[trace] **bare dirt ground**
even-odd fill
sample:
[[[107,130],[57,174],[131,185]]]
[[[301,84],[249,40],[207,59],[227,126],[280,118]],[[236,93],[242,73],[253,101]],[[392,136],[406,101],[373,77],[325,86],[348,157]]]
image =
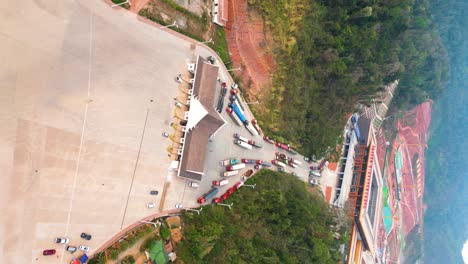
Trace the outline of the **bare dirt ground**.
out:
[[[256,95],[261,91],[271,86],[271,74],[275,66],[273,54],[268,44],[272,41],[267,30],[264,27],[262,18],[259,15],[248,9],[248,4],[246,0],[229,0],[229,15],[228,22],[226,26],[226,34],[228,42],[228,46],[233,64],[233,68],[241,67],[243,71],[237,71],[234,73],[242,78],[244,88],[249,87],[248,92],[252,95]]]

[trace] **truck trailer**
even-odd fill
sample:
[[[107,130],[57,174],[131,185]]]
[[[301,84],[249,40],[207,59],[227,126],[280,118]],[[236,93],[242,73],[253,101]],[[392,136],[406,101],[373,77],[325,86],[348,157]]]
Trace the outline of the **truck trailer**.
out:
[[[239,172],[239,170],[233,170],[231,171],[227,171],[222,174],[222,176],[227,177],[233,176],[238,174]]]
[[[234,140],[234,142],[235,144],[247,149],[252,149],[252,146],[247,143],[240,140]]]
[[[238,164],[226,166],[226,170],[228,171],[232,171],[242,169],[246,167],[247,166],[243,163],[240,163]]]
[[[238,139],[247,143],[250,141],[246,138],[237,133],[234,133],[234,138]]]
[[[202,204],[211,199],[220,191],[216,188],[212,188],[211,190],[206,193],[201,197],[198,198],[197,201],[200,204]]]
[[[247,121],[243,113],[242,113],[237,105],[232,103],[233,102],[229,103],[229,107],[231,107],[234,111],[235,113],[239,118],[242,123],[245,124],[246,120]]]
[[[250,122],[246,120],[244,123],[244,125],[249,132],[250,133],[254,136],[256,135],[258,136],[259,134],[258,133],[250,123]]]
[[[226,111],[229,115],[236,125],[241,126],[243,124],[236,114],[234,112],[232,108],[227,106]]]

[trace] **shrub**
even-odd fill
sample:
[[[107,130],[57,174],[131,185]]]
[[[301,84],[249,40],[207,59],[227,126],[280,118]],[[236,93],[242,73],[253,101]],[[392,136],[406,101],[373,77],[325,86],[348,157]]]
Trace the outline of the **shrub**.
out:
[[[120,264],[121,263],[122,264],[134,264],[135,262],[135,260],[133,256],[129,255],[125,257],[121,260]]]
[[[161,227],[160,231],[160,235],[162,239],[167,240],[169,237],[170,239],[171,234],[170,230],[166,227]]]

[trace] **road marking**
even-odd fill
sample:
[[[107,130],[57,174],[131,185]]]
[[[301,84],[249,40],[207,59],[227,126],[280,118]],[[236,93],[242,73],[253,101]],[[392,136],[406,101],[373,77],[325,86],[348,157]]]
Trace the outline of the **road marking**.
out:
[[[131,193],[138,164],[140,155],[145,133],[146,128],[149,114],[149,109],[147,109],[146,116],[143,129],[139,147],[136,159],[131,182],[128,193],[125,207],[124,212],[121,223],[121,225],[120,229],[122,230],[124,223],[128,206],[129,200]]]
[[[84,140],[84,134],[85,132],[87,119],[90,95],[91,84],[92,70],[92,56],[93,28],[93,14],[91,10],[90,15],[90,26],[89,49],[88,74],[87,97],[83,118],[83,123],[81,131],[80,143],[78,152],[77,161],[75,169],[70,200],[65,233],[65,236],[68,236],[69,229],[71,218],[71,213],[73,206],[73,202],[75,194],[76,187],[79,170],[82,151],[83,144]],[[65,247],[64,247],[61,254],[60,263],[63,263],[63,259],[65,254]]]

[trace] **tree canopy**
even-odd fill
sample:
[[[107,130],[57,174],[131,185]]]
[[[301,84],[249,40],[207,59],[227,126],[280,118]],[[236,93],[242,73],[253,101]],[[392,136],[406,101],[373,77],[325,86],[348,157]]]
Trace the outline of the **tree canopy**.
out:
[[[185,213],[182,218],[184,239],[177,246],[176,251],[179,258],[183,263],[328,263],[337,263],[341,256],[338,250],[340,244],[345,240],[346,236],[336,239],[334,234],[336,227],[336,219],[321,196],[309,192],[305,183],[288,174],[269,171],[261,171],[248,181],[247,184],[256,184],[255,189],[247,187],[241,187],[226,203],[234,203],[232,210],[222,206],[216,205],[205,206],[201,214]],[[343,226],[341,230],[336,230],[344,233],[347,228]]]

